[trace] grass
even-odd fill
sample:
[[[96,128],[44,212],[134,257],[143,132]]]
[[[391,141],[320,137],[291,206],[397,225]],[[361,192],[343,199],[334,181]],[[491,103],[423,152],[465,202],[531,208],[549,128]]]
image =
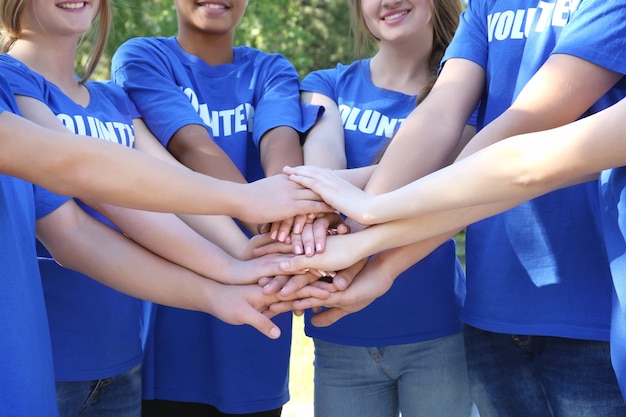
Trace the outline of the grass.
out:
[[[287,403],[283,410],[282,417],[313,417],[313,359],[314,359],[312,338],[307,337],[304,333],[304,324],[303,317],[294,317],[293,324],[293,334],[291,354],[290,373],[289,387],[291,400]]]

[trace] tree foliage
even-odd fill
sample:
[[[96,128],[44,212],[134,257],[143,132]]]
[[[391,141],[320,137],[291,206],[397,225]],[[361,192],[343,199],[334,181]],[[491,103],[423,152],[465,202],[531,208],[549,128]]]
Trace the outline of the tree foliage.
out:
[[[235,41],[236,45],[246,45],[269,52],[276,52],[285,55],[294,65],[302,76],[315,69],[333,67],[339,62],[348,62],[354,59],[353,38],[350,31],[350,20],[347,0],[251,0],[241,23],[237,30]],[[111,0],[114,16],[114,22],[106,54],[98,73],[99,77],[108,77],[108,67],[111,55],[120,44],[130,38],[140,36],[168,36],[175,35],[177,30],[177,20],[173,0]],[[83,46],[83,56],[90,48],[87,40]]]

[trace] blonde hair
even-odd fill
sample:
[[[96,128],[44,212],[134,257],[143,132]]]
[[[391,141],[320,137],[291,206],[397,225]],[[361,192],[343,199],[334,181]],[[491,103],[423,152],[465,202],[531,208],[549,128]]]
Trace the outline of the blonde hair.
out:
[[[100,0],[100,7],[89,34],[84,36],[83,41],[87,36],[95,38],[94,45],[83,70],[83,74],[80,82],[83,83],[89,79],[95,70],[105,50],[112,20],[111,9],[109,0]],[[22,37],[22,29],[20,23],[20,19],[25,8],[29,0],[2,0],[0,8],[0,52],[4,53],[8,52],[16,41]]]
[[[460,0],[428,0],[431,9],[433,30],[433,41],[429,65],[431,72],[431,77],[428,83],[422,90],[418,96],[418,104],[424,100],[432,88],[437,77],[440,62],[443,57],[445,50],[450,43],[458,26],[463,6]],[[348,0],[352,17],[351,22],[355,40],[355,46],[357,55],[361,55],[366,50],[374,47],[380,41],[369,31],[362,12],[361,4],[361,0]]]

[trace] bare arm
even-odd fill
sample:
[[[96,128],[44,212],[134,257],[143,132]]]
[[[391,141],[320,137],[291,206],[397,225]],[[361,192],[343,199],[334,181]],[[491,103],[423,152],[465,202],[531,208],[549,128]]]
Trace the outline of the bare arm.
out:
[[[178,130],[171,139],[168,145],[168,150],[184,165],[195,171],[217,178],[240,183],[245,183],[247,182],[239,170],[228,156],[213,140],[205,127],[198,125],[187,125]]]
[[[225,284],[248,284],[257,283],[260,278],[277,275],[282,273],[279,267],[271,264],[271,258],[256,258],[249,260],[242,260],[232,256],[194,230],[173,214],[132,210],[104,204],[95,204],[95,207],[121,229],[130,238],[152,252],[172,262],[182,266],[202,276],[210,278]],[[248,246],[248,239],[238,229],[232,240],[236,241],[237,236],[242,238],[239,242],[242,250]]]
[[[303,161],[303,155],[298,132],[290,127],[284,126],[280,126],[266,132],[260,142],[260,149],[261,163],[264,169],[266,176],[270,176],[281,173],[284,166],[289,165],[302,165]]]
[[[376,194],[392,190],[444,166],[459,146],[466,122],[478,104],[483,89],[485,75],[484,70],[475,63],[462,59],[450,59],[444,66],[433,88],[428,96],[406,119],[394,137],[369,181],[366,189]]]
[[[343,130],[343,125],[337,104],[330,98],[319,93],[305,92],[301,92],[301,101],[312,104],[324,106],[325,110],[324,113],[307,135],[306,140],[303,146],[304,158],[304,164],[325,167],[333,169],[345,169],[347,165],[345,152],[345,148]]]
[[[199,276],[183,268],[164,260],[148,251],[87,215],[70,200],[52,213],[36,222],[38,237],[58,262],[66,267],[77,270],[109,286],[133,296],[176,307],[207,312],[231,324],[251,324],[267,336],[273,338],[279,337],[281,331],[267,317],[260,313],[274,298],[261,294],[261,288],[256,285],[244,286],[225,286]]]
[[[55,193],[108,202],[113,204],[157,211],[202,214],[224,214],[256,222],[267,222],[306,213],[330,211],[329,207],[316,201],[315,194],[290,184],[287,179],[280,176],[248,185],[241,185],[190,172],[136,151],[97,139],[73,135],[69,133],[52,131],[5,111],[0,114],[0,172],[40,184]],[[272,201],[267,201],[266,196],[272,192],[276,195]]]

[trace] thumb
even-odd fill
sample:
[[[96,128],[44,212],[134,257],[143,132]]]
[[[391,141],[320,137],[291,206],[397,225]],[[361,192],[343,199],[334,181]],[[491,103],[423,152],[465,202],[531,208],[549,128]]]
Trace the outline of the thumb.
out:
[[[306,264],[310,263],[312,258],[302,255],[298,255],[289,258],[280,262],[280,267],[283,272],[287,272],[291,274],[300,274],[308,272],[310,266]]]
[[[329,308],[321,312],[316,314],[311,318],[311,322],[314,326],[319,327],[324,327],[332,325],[340,319],[344,317],[349,313],[345,311],[338,308]]]

